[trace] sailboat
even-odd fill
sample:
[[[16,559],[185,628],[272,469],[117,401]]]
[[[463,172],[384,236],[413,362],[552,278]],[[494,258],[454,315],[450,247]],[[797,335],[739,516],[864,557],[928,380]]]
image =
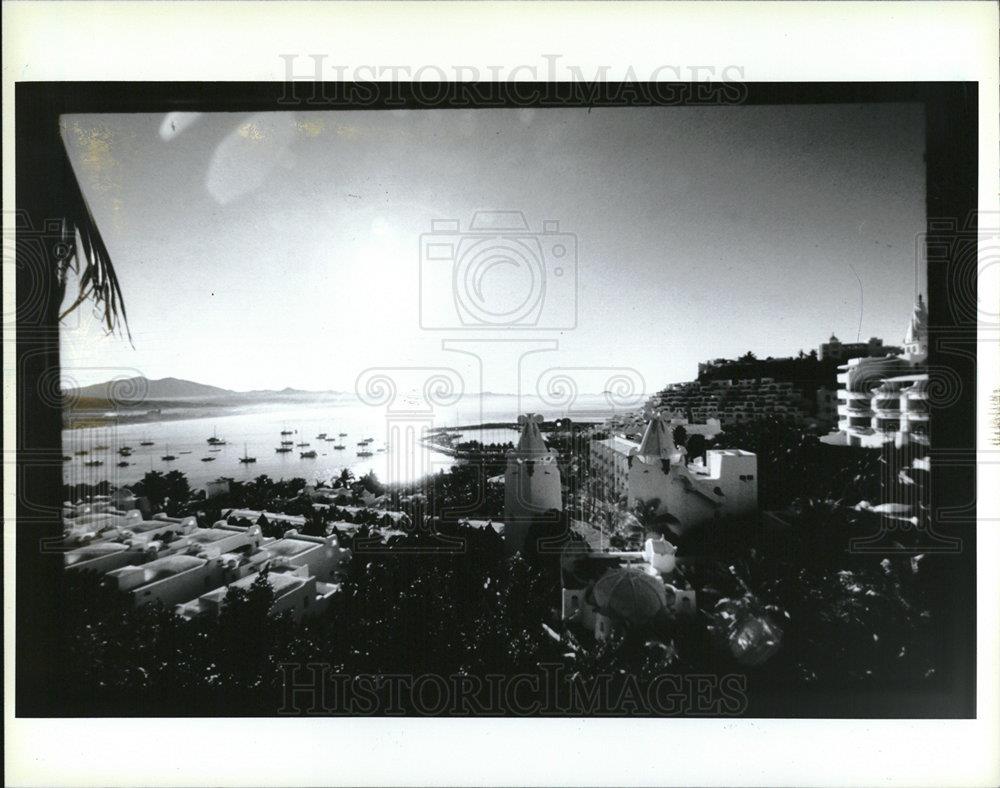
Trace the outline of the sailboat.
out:
[[[225,445],[226,441],[217,437],[216,429],[213,426],[213,436],[207,439],[207,443],[214,446],[218,446]]]
[[[256,457],[252,457],[248,456],[247,448],[247,444],[245,442],[244,451],[244,457],[239,458],[239,462],[245,464],[256,463]]]
[[[166,445],[165,448],[168,453],[161,457],[161,460],[166,461],[173,461],[177,457],[169,453],[169,445]]]

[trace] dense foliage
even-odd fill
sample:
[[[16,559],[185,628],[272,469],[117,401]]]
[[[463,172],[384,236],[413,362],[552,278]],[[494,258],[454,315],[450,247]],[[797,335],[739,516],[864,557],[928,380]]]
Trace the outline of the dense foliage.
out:
[[[618,704],[632,683],[641,694],[660,677],[737,676],[749,695],[730,694],[731,713],[752,709],[768,687],[864,688],[932,682],[941,659],[935,629],[949,602],[938,594],[944,565],[911,560],[809,555],[813,537],[794,534],[772,555],[730,540],[723,542],[725,553],[684,563],[681,574],[698,590],[702,611],[697,619],[664,618],[601,644],[561,625],[559,613],[559,580],[550,560],[504,557],[501,539],[491,530],[443,524],[435,535],[418,531],[381,538],[377,527],[356,532],[351,573],[329,612],[301,624],[268,615],[270,589],[265,585],[231,596],[221,617],[186,621],[159,607],[133,608],[98,585],[95,578],[71,578],[67,594],[66,664],[69,697],[91,713],[119,711],[182,714],[305,712],[314,704],[308,685],[319,674],[352,683],[374,676],[435,677],[474,682],[476,709],[510,714],[512,699],[490,695],[490,677],[528,676],[569,702],[623,714]],[[394,713],[452,713],[464,712],[405,694],[379,697],[372,710]],[[752,636],[761,621],[775,626],[781,639],[775,653],[764,653]],[[357,710],[343,688],[339,697],[324,695],[320,711],[339,714]],[[570,713],[581,709],[545,706],[530,692],[520,701],[536,713]],[[740,650],[733,645],[749,632],[749,646]],[[289,696],[290,681],[308,688]],[[635,713],[660,713],[639,703]]]
[[[354,549],[349,575],[328,612],[301,623],[267,615],[271,591],[264,583],[229,597],[222,616],[186,621],[157,606],[135,610],[92,578],[67,577],[64,645],[67,697],[86,713],[209,714],[223,707],[227,713],[591,713],[688,713],[696,710],[692,687],[709,679],[712,713],[766,713],[773,697],[809,690],[851,698],[856,692],[934,686],[949,679],[949,620],[956,607],[959,565],[948,556],[915,555],[915,533],[895,535],[883,555],[852,552],[850,540],[877,532],[881,519],[853,504],[879,498],[879,454],[831,448],[779,424],[731,428],[717,442],[757,451],[763,507],[778,510],[746,522],[718,522],[678,539],[678,582],[697,590],[699,612],[693,619],[663,615],[601,643],[561,621],[559,563],[549,551],[506,557],[502,540],[492,529],[460,525],[464,515],[486,519],[502,512],[502,489],[485,483],[497,464],[465,464],[408,489],[384,490],[375,478],[342,480],[356,490],[383,493],[407,515],[399,521],[375,510],[332,504],[317,509],[303,491],[305,479],[274,481],[265,476],[234,486],[223,502],[190,496],[185,480],[147,475],[139,490],[151,498],[179,501],[188,492],[187,509],[208,524],[229,505],[306,516],[305,533],[320,535],[336,527],[341,543]],[[636,545],[655,523],[641,508],[621,518],[623,544]],[[586,475],[586,453],[567,432],[560,454],[569,474]],[[650,687],[659,687],[670,676],[675,704],[650,703]],[[536,534],[565,533],[570,511],[553,524],[541,520]],[[524,679],[507,696],[497,677]],[[285,525],[263,522],[265,535],[280,536]]]

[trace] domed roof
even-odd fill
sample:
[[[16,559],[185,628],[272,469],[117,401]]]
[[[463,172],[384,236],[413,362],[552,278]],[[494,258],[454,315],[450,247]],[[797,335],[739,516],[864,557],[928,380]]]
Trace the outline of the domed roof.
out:
[[[662,581],[638,570],[620,568],[609,571],[595,583],[593,590],[594,600],[599,610],[604,614],[623,619],[632,624],[640,624],[649,620],[665,606],[665,593]]]

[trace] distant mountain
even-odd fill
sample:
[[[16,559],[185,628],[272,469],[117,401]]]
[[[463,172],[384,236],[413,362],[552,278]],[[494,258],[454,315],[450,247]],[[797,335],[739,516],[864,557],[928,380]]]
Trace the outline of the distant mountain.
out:
[[[171,377],[155,380],[138,376],[120,379],[64,391],[64,396],[84,408],[100,407],[116,404],[120,405],[175,406],[196,406],[238,405],[259,402],[299,402],[322,401],[353,395],[346,392],[334,391],[309,391],[287,387],[281,390],[266,390],[236,391]]]
[[[233,396],[235,392],[222,388],[171,377],[153,380],[140,376],[118,379],[66,391],[64,394],[79,398],[124,402],[137,401],[180,399],[228,398]]]

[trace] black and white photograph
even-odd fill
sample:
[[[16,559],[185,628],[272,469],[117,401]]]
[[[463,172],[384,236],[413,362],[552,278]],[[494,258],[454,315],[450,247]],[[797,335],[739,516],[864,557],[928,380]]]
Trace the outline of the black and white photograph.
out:
[[[984,489],[977,468],[996,451],[980,438],[997,411],[977,374],[977,353],[997,355],[996,306],[979,285],[1000,218],[981,209],[983,92],[976,81],[759,81],[737,66],[625,80],[497,79],[397,80],[324,72],[321,55],[283,52],[273,58],[288,79],[253,81],[16,80],[13,84],[15,180],[4,206],[5,371],[7,528],[9,617],[16,618],[8,701],[17,717],[60,720],[74,739],[93,723],[157,723],[158,758],[184,760],[185,721],[331,725],[330,757],[349,759],[352,724],[511,724],[599,720],[624,735],[639,722],[664,741],[685,721],[983,720],[979,613],[997,605],[980,597]],[[153,784],[166,778],[103,768],[75,779]],[[698,783],[789,784],[763,770]],[[660,759],[616,743],[619,759]],[[799,772],[796,783],[824,784],[835,777]],[[348,779],[319,767],[312,784]],[[681,779],[628,772],[622,782]],[[511,781],[470,772],[466,782]],[[270,761],[264,733],[253,748]]]

